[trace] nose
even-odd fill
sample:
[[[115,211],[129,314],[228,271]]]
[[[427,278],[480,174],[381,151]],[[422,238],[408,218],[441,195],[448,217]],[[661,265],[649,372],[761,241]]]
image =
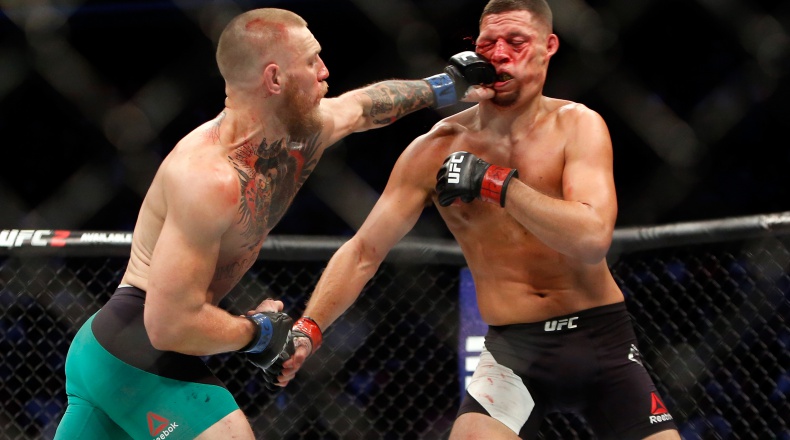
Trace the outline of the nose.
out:
[[[319,56],[318,61],[319,62],[318,77],[319,81],[322,81],[329,77],[329,73],[328,69],[321,58]]]
[[[510,58],[510,57],[507,45],[505,41],[501,39],[497,40],[491,53],[490,60],[498,62],[507,62]]]

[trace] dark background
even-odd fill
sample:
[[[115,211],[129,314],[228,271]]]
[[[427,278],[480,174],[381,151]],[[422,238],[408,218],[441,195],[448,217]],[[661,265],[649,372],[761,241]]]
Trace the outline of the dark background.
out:
[[[324,0],[276,2],[179,0],[122,2],[61,0],[0,0],[0,228],[131,230],[141,201],[160,161],[183,135],[223,109],[223,84],[214,63],[214,41],[229,19],[242,11],[263,6],[286,7],[304,16],[324,49],[322,56],[330,69],[330,96],[386,78],[420,78],[439,72],[450,55],[470,48],[484,0]],[[551,0],[561,46],[550,67],[545,94],[581,102],[602,114],[612,131],[619,202],[619,228],[790,211],[790,150],[787,143],[790,0]],[[787,244],[773,236],[740,242],[726,241],[694,252],[678,249],[619,257],[612,269],[627,297],[649,362],[685,438],[787,438],[788,355]],[[436,386],[446,384],[454,390],[456,310],[453,281],[432,273],[416,276],[417,263],[397,277],[385,272],[327,335],[322,363],[286,392],[293,400],[273,399],[263,406],[255,375],[235,357],[218,370],[229,377],[260,432],[301,432],[306,419],[318,429],[332,419],[338,401],[345,411],[371,412],[345,432],[395,432],[404,429],[444,432],[453,421],[457,400]],[[62,366],[68,343],[77,327],[111,292],[127,260],[11,258],[0,260],[0,351],[0,392],[0,438],[50,438],[64,406]],[[394,161],[406,145],[459,106],[441,111],[421,110],[386,128],[349,136],[325,156],[274,234],[350,235],[359,225],[382,190]],[[245,278],[252,305],[262,291],[287,292],[294,304],[302,304],[324,265],[300,273],[307,265],[267,261]],[[431,207],[414,233],[423,236],[450,237]],[[330,427],[343,428],[344,418]]]
[[[1,228],[32,228],[132,230],[140,203],[159,163],[178,140],[196,126],[216,115],[223,108],[224,86],[214,62],[214,43],[224,25],[235,14],[257,7],[282,7],[302,15],[323,48],[322,57],[330,70],[330,96],[386,78],[421,78],[441,71],[448,56],[471,48],[484,0],[164,1],[74,1],[30,5],[0,0],[0,215]],[[660,224],[785,211],[790,209],[790,151],[787,140],[790,2],[774,0],[586,0],[551,0],[561,50],[551,62],[545,95],[578,101],[599,112],[609,125],[613,141],[619,204],[618,227]],[[355,231],[376,200],[400,151],[442,117],[465,107],[461,104],[441,111],[423,109],[388,127],[347,137],[327,154],[273,234],[348,235]],[[434,208],[427,209],[414,234],[449,237]]]

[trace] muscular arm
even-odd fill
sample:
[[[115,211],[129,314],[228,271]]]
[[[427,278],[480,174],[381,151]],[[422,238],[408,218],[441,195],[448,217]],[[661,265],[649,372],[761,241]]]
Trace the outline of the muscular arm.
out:
[[[334,129],[330,134],[329,146],[350,133],[363,131],[388,125],[405,115],[415,111],[435,104],[435,100],[432,90],[425,80],[388,80],[350,91],[336,98],[329,98],[322,100],[321,105],[325,117],[329,118]]]
[[[331,145],[350,133],[364,131],[389,125],[404,116],[417,110],[436,105],[436,98],[429,84],[424,80],[387,80],[348,92],[336,98],[323,99],[321,105],[327,127],[333,127],[327,131],[329,138],[326,145]],[[482,87],[471,87],[463,101],[468,102],[478,102],[493,97],[493,90]]]
[[[253,325],[246,319],[234,316],[211,304],[212,294],[209,290],[220,250],[220,238],[234,220],[233,214],[238,206],[238,184],[215,170],[173,170],[172,163],[170,169],[163,174],[162,192],[167,201],[167,215],[152,256],[144,316],[146,329],[153,345],[158,349],[194,355],[206,355],[236,350],[244,346],[253,336]],[[201,176],[192,180],[186,176]]]
[[[320,328],[324,330],[352,305],[366,284],[370,280],[389,251],[413,227],[429,198],[433,183],[432,173],[420,168],[421,161],[417,159],[421,145],[419,138],[400,157],[394,168],[384,192],[355,236],[343,245],[332,257],[318,282],[304,313],[314,319]]]
[[[508,188],[506,210],[544,243],[559,252],[591,264],[603,261],[610,247],[616,219],[617,207],[612,165],[612,147],[608,130],[603,120],[597,113],[585,108],[579,112],[571,122],[574,126],[565,128],[572,134],[565,148],[565,164],[562,180],[563,199],[559,199],[548,196],[514,179]]]

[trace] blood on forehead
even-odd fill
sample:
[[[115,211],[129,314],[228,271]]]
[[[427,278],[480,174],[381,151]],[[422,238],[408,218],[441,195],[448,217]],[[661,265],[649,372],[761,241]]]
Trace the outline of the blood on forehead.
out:
[[[265,18],[254,18],[247,22],[245,26],[245,30],[251,32],[257,32],[270,35],[276,42],[284,42],[288,37],[288,28],[284,23],[263,19]]]

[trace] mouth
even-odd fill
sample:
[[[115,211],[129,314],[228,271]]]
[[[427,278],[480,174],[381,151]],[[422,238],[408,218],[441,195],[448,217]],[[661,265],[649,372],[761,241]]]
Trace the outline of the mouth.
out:
[[[317,100],[316,98],[316,103],[320,103],[321,100],[327,95],[328,91],[328,84],[326,83],[324,83],[324,85],[318,95]]]
[[[514,78],[513,76],[508,73],[504,72],[500,73],[496,76],[496,78],[497,82],[505,82],[510,80]]]

